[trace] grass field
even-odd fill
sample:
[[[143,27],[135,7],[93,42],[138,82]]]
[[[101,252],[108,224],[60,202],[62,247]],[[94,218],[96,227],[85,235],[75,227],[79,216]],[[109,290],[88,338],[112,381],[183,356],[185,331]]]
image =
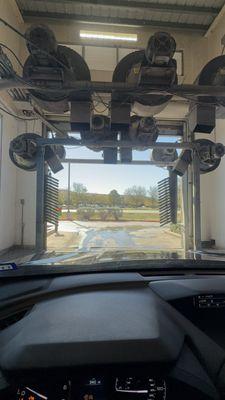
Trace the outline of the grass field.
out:
[[[145,222],[143,221],[154,222],[159,222],[159,215],[157,212],[153,213],[154,212],[148,213],[143,213],[137,212],[133,211],[135,212],[130,212],[128,213],[124,212],[122,216],[119,220],[120,221],[140,221]],[[78,220],[76,212],[71,212],[70,215],[70,219],[73,220]],[[92,221],[102,221],[98,215],[99,214],[97,214],[92,217],[91,218]],[[68,218],[67,213],[64,213],[60,216],[60,220],[68,220]],[[105,220],[107,221],[112,221],[116,220],[114,218],[110,216],[110,217]]]
[[[159,215],[156,211],[156,213],[148,213],[150,214],[144,213],[138,213],[132,212],[134,213],[124,213],[121,219],[121,220],[126,221],[144,221],[159,222]]]

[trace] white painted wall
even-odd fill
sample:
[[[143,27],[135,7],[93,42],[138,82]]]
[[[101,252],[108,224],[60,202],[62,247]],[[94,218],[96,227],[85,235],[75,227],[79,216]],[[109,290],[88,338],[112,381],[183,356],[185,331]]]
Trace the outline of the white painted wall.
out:
[[[16,168],[10,160],[8,152],[10,140],[16,135],[17,131],[17,124],[14,118],[6,116],[2,112],[2,149],[1,172],[1,179],[0,202],[0,250],[8,248],[14,244],[15,240],[15,230],[16,222],[15,218],[16,210],[15,204],[16,192]]]
[[[211,207],[207,207],[208,212],[211,237],[216,240],[216,244],[218,248],[225,248],[225,157],[221,161],[220,167],[214,172],[210,174],[207,184],[208,184],[208,203]],[[215,141],[223,143],[225,145],[225,120],[217,120],[217,124],[215,136]]]
[[[202,208],[201,206],[202,214],[202,235],[204,240],[215,239],[217,248],[225,249],[225,182],[224,178],[225,174],[225,158],[223,158],[219,167],[216,171],[206,175],[201,175],[201,198]],[[225,33],[225,15],[223,15],[218,24],[207,36],[208,56],[207,60],[204,60],[204,63],[221,54],[222,50],[221,40]],[[213,134],[205,137],[214,141],[223,143],[225,146],[225,120],[217,119],[216,128]]]
[[[16,168],[12,163],[9,158],[8,152],[10,140],[14,138],[18,133],[17,129],[18,127],[16,119],[0,111],[0,112],[2,119],[2,139],[0,142],[1,147],[0,151],[2,156],[1,157],[0,194],[0,251],[9,247],[15,243],[16,219],[16,190],[17,172]],[[23,22],[15,1],[13,0],[0,0],[0,15],[18,29],[22,29]],[[19,55],[21,46],[21,39],[4,26],[5,25],[0,24],[0,33],[1,41],[13,49],[17,55]],[[2,105],[7,106],[13,111],[15,110],[11,101],[7,93],[1,92],[0,100]]]
[[[24,244],[27,246],[34,246],[35,242],[35,236],[36,214],[36,172],[32,172],[24,171],[18,168],[17,167],[16,186],[16,197],[15,201],[16,211],[16,223],[15,240],[15,244],[21,245],[21,234],[22,223],[21,214],[22,210],[21,205],[21,199],[24,199],[24,238]],[[35,123],[34,121],[24,122],[20,121],[18,124],[18,130],[20,134],[30,132],[38,134],[41,134],[42,130],[42,125],[40,121],[36,119]]]
[[[219,248],[225,249],[225,178],[224,180],[225,172],[225,158],[222,158],[220,166],[213,172],[206,175],[201,175],[201,199],[202,221],[202,231],[203,239],[206,240],[214,239],[216,242],[216,246]],[[225,121],[218,118],[216,126],[215,133],[208,138],[214,141],[222,143],[225,145]]]

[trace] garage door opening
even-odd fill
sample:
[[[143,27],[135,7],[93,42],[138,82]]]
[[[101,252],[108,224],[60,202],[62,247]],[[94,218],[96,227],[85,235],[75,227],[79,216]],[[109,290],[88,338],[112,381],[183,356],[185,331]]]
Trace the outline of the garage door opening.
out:
[[[184,249],[184,227],[182,189],[182,180],[178,178],[173,188],[172,201],[170,205],[170,210],[165,209],[164,204],[166,200],[162,192],[166,190],[170,174],[170,167],[165,165],[146,165],[152,158],[152,151],[133,151],[133,163],[129,165],[106,165],[102,163],[102,153],[95,153],[85,148],[77,148],[67,147],[64,169],[54,176],[58,181],[59,192],[58,199],[58,224],[47,224],[47,250],[59,253],[84,252],[106,252],[110,253],[129,252],[145,253],[152,257],[165,253],[181,254]],[[175,216],[172,222],[167,221],[166,215],[171,212]],[[177,137],[169,137],[165,139],[170,142],[177,142]],[[166,138],[159,138],[160,142]],[[75,157],[78,162],[73,161]]]

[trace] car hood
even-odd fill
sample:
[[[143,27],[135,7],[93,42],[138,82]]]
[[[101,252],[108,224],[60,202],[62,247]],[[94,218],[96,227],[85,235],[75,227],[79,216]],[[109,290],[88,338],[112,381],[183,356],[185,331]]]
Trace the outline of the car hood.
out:
[[[115,261],[144,260],[154,260],[177,259],[184,258],[183,252],[170,252],[166,251],[138,250],[122,249],[118,250],[116,249],[110,250],[90,249],[86,251],[81,251],[64,253],[50,252],[52,253],[46,252],[41,254],[35,253],[31,255],[14,260],[10,260],[17,263],[15,264],[19,265],[55,265],[70,265],[68,264],[88,265],[105,262]]]
[[[16,269],[33,272],[39,268],[43,271],[47,269],[61,266],[62,271],[67,270],[73,267],[74,271],[83,270],[87,271],[92,269],[111,268],[119,269],[125,266],[130,267],[135,265],[161,268],[163,269],[167,267],[185,267],[191,263],[192,266],[205,266],[206,260],[212,260],[212,265],[219,263],[220,268],[225,268],[225,252],[213,250],[214,251],[194,252],[190,251],[185,255],[183,251],[178,252],[176,251],[172,252],[156,250],[152,250],[108,249],[104,250],[94,249],[85,250],[67,253],[45,252],[41,254],[36,253],[22,258],[10,260],[3,262],[0,261],[3,270],[6,263],[6,270],[10,263],[14,265]]]

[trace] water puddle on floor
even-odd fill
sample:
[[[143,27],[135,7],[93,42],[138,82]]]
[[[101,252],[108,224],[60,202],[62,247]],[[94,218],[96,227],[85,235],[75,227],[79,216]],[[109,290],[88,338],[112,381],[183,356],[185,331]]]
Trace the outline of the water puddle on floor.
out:
[[[81,248],[100,247],[104,248],[107,247],[112,247],[121,248],[125,247],[132,248],[135,246],[132,236],[129,230],[123,229],[113,229],[100,229],[102,230],[91,229],[87,232],[81,244]]]

